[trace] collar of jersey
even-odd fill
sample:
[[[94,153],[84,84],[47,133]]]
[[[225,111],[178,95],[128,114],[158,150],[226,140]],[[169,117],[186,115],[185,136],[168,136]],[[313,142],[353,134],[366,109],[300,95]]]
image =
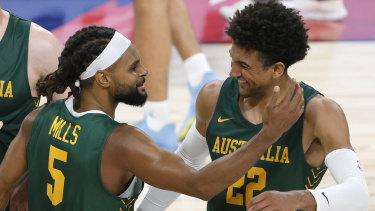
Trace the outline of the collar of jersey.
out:
[[[112,119],[111,117],[104,112],[99,110],[92,110],[84,112],[75,112],[73,108],[73,98],[68,98],[65,102],[65,104],[68,110],[72,116],[77,117],[75,118],[81,117],[87,114],[102,114],[106,115]]]

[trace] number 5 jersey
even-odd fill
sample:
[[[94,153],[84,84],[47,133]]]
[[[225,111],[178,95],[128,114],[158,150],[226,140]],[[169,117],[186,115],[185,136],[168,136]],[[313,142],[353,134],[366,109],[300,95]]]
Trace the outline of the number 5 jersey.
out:
[[[143,182],[135,177],[129,187],[121,196],[117,196],[109,192],[105,187],[101,178],[101,164],[102,152],[107,139],[113,130],[121,124],[112,119],[101,111],[91,111],[80,113],[73,112],[73,99],[54,101],[40,111],[34,121],[30,138],[27,148],[27,160],[29,176],[29,211],[59,211],[61,210],[78,211],[88,210],[93,211],[118,211],[133,210],[135,201],[143,187]]]

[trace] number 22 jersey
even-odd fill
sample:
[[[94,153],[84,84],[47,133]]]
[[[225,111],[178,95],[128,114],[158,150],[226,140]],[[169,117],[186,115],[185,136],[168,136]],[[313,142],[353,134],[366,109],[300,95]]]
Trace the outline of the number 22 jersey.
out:
[[[253,197],[265,191],[272,190],[282,191],[312,189],[317,187],[327,169],[324,165],[319,168],[311,167],[305,160],[302,142],[302,136],[304,117],[303,113],[299,120],[287,131],[283,134],[279,140],[269,147],[260,159],[243,177],[207,202],[207,211],[245,211],[247,206]],[[221,89],[213,116],[208,126],[206,139],[212,161],[233,152],[246,143],[261,130],[263,124],[253,124],[244,118],[239,108],[238,101],[239,93],[237,79],[229,77],[224,83]],[[311,98],[320,93],[301,81],[300,86],[304,89],[305,107]]]

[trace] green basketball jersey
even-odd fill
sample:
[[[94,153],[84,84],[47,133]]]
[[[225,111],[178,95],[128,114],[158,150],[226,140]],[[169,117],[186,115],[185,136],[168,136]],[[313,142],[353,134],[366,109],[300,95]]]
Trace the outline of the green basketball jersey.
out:
[[[311,167],[305,160],[302,142],[302,136],[304,117],[304,113],[300,119],[271,146],[268,149],[256,164],[240,179],[235,183],[208,201],[207,210],[212,211],[244,211],[252,198],[262,192],[269,190],[287,191],[294,190],[313,189],[318,185],[327,169],[325,166],[318,168]],[[206,137],[212,161],[233,152],[243,145],[260,131],[263,125],[262,123],[255,125],[248,121],[242,114],[239,108],[238,101],[239,96],[238,83],[235,78],[228,78],[224,83],[221,89],[214,113],[208,127]],[[320,93],[302,82],[299,84],[304,90],[305,105],[313,96]]]
[[[101,111],[93,111],[81,113],[74,113],[72,99],[68,100],[59,100],[52,102],[40,111],[34,121],[31,136],[27,148],[27,158],[29,177],[29,210],[32,211],[104,211],[123,211],[134,210],[134,203],[143,188],[143,182],[135,177],[133,181],[126,191],[119,197],[109,192],[105,187],[101,178],[101,164],[102,152],[107,139],[114,129],[121,124],[112,119]]]
[[[0,131],[0,163],[10,143],[17,134],[21,124],[26,115],[38,106],[40,99],[32,97],[28,80],[28,73],[27,69],[28,59],[28,47],[29,41],[30,21],[25,20],[10,13],[9,23],[8,24],[5,33],[0,42],[0,120],[4,122],[4,126]]]

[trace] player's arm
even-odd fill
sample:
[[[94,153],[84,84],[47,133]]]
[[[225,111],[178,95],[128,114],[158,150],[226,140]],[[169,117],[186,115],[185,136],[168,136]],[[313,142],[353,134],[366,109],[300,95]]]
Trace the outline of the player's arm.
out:
[[[369,194],[366,182],[365,177],[359,164],[358,158],[353,149],[350,143],[348,124],[344,113],[338,104],[329,99],[319,95],[311,99],[306,109],[306,119],[313,129],[313,136],[319,139],[323,151],[317,153],[322,153],[325,158],[324,161],[329,170],[337,183],[337,185],[324,189],[300,191],[278,192],[265,192],[257,196],[250,202],[249,211],[261,210],[265,208],[269,209],[288,208],[292,209],[315,210],[321,211],[338,210],[368,210],[369,204]]]
[[[29,76],[30,85],[32,93],[32,96],[37,96],[36,88],[36,84],[38,80],[42,79],[49,74],[57,70],[58,64],[58,57],[60,56],[64,46],[62,44],[55,35],[54,35],[49,31],[34,23],[31,23],[30,29],[29,42],[28,62]],[[69,88],[63,93],[59,94],[55,93],[53,96],[53,100],[59,99],[66,98]]]
[[[110,154],[116,158],[125,157],[120,155],[127,154],[126,158],[122,159],[118,159],[119,165],[138,176],[144,181],[149,184],[162,189],[167,189],[203,199],[208,200],[243,176],[248,170],[260,157],[270,145],[276,141],[282,134],[294,124],[303,112],[303,99],[302,90],[296,82],[295,86],[291,86],[288,90],[289,95],[285,96],[281,103],[276,105],[279,92],[278,88],[275,89],[273,96],[269,103],[266,107],[264,115],[264,125],[261,131],[244,145],[234,152],[212,162],[198,171],[188,166],[176,155],[165,150],[158,148],[153,141],[138,130],[130,126],[123,126],[117,129],[112,133],[108,143],[114,151]],[[292,95],[295,89],[297,89],[296,96],[290,101]],[[115,141],[111,144],[111,140],[119,140],[122,136],[123,141]]]
[[[313,123],[314,127],[314,136],[320,140],[325,157],[324,161],[330,172],[337,183],[337,185],[325,189],[315,190],[311,190],[316,202],[318,211],[329,210],[368,210],[369,204],[369,193],[364,174],[360,166],[359,160],[350,143],[350,140],[348,124],[344,113],[337,103],[325,97],[320,96],[312,99],[312,103],[311,114],[316,113],[316,119]]]
[[[0,210],[4,209],[7,204],[14,187],[22,177],[27,170],[26,149],[27,145],[31,132],[32,125],[35,117],[40,110],[35,110],[28,115],[24,120],[21,126],[21,128],[17,135],[13,140],[10,145],[4,158],[0,166]]]
[[[175,153],[177,155],[188,165],[197,170],[201,169],[204,166],[206,157],[209,155],[208,147],[205,136],[206,129],[215,109],[219,93],[223,83],[223,81],[211,81],[202,88],[197,98],[196,105],[196,122],[193,123],[184,140],[178,148]],[[162,211],[169,207],[178,197],[181,193],[161,189],[151,186],[138,208],[137,211]],[[197,130],[197,126],[202,131],[204,131],[203,135]]]

